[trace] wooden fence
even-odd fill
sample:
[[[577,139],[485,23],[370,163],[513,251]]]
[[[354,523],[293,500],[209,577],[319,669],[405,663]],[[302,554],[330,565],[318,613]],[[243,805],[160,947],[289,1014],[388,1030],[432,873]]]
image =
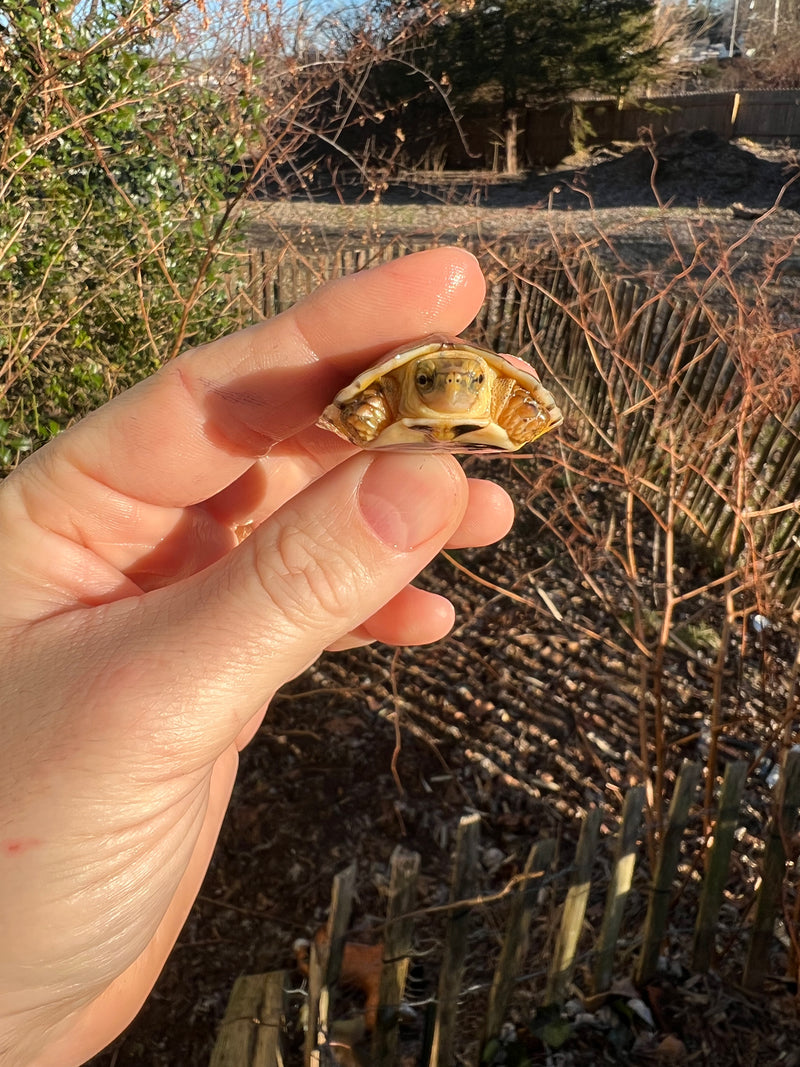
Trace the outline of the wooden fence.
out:
[[[377,950],[379,965],[374,981],[376,1004],[366,1034],[363,1017],[354,1041],[352,1020],[339,1023],[333,1011],[356,882],[353,867],[336,878],[325,938],[312,948],[307,984],[299,992],[307,1022],[303,1062],[306,1066],[353,1062],[344,1052],[357,1043],[366,1048],[370,1067],[393,1067],[397,1055],[402,996],[413,955],[413,926],[424,914],[445,913],[446,921],[438,955],[438,981],[417,1043],[416,1062],[423,1067],[451,1067],[460,1041],[459,1005],[473,926],[481,913],[491,912],[501,900],[505,906],[504,932],[496,958],[482,961],[488,993],[474,1063],[499,1063],[503,1029],[516,989],[522,984],[533,997],[538,1018],[562,1007],[570,994],[580,959],[582,996],[604,994],[614,981],[627,976],[642,990],[656,974],[670,919],[670,906],[679,880],[686,881],[686,869],[700,867],[696,836],[691,840],[696,854],[681,863],[681,852],[702,773],[699,764],[687,763],[680,769],[659,843],[657,862],[648,879],[648,901],[643,923],[633,932],[627,922],[625,962],[617,951],[627,902],[644,849],[639,846],[645,790],[636,786],[627,793],[613,846],[610,876],[604,866],[605,904],[600,922],[587,939],[587,905],[597,860],[601,813],[595,808],[584,817],[570,867],[553,872],[557,842],[546,838],[533,843],[522,871],[494,896],[478,895],[479,816],[465,815],[458,829],[449,904],[426,911],[413,910],[419,857],[398,847],[392,858],[387,916]],[[211,1067],[278,1067],[286,1062],[286,1024],[290,986],[286,971],[240,978],[234,987],[211,1060]],[[739,935],[747,941],[741,984],[750,991],[760,990],[768,967],[776,921],[782,913],[786,861],[800,806],[800,750],[787,753],[776,793],[751,926]],[[719,915],[731,865],[748,764],[729,763],[717,799],[712,843],[706,856],[693,933],[680,962],[698,974],[715,965]],[[561,914],[540,983],[527,974],[531,927],[545,886],[560,902],[548,914]]]
[[[621,101],[612,97],[587,97],[539,108],[529,107],[520,114],[521,156],[531,166],[554,166],[574,151],[572,132],[575,127],[582,129],[584,144],[591,145],[639,141],[641,128],[651,129],[655,137],[680,131],[711,130],[723,139],[746,138],[759,142],[778,140],[794,146],[800,144],[800,89],[781,90],[749,90],[681,93]],[[472,155],[468,155],[461,140],[453,134],[446,135],[437,147],[441,165],[451,168],[477,167],[476,157],[491,169],[502,155],[503,114],[493,109],[474,109],[464,116],[462,127]]]
[[[576,122],[588,130],[585,140],[588,145],[638,141],[643,128],[650,129],[655,137],[670,133],[708,129],[724,139],[746,138],[759,142],[778,140],[795,145],[800,143],[800,89],[794,90],[750,90],[690,93],[649,97],[641,100],[620,102],[613,98],[591,98],[569,102],[540,111],[528,109],[524,124],[524,153],[533,164],[553,165],[572,152],[571,131]]]
[[[488,295],[472,332],[494,350],[518,352],[544,370],[546,382],[568,416],[561,441],[604,457],[610,468],[632,472],[641,497],[657,508],[674,510],[676,527],[718,549],[729,564],[758,577],[761,588],[793,610],[800,605],[800,412],[796,387],[779,387],[778,345],[764,349],[759,366],[744,350],[753,339],[737,325],[730,308],[711,306],[676,289],[656,290],[628,273],[617,272],[582,247],[570,252],[497,244],[490,247],[475,244],[472,249],[479,257],[488,280]],[[358,270],[432,244],[398,237],[379,245],[359,247],[349,240],[336,247],[263,249],[250,253],[251,298],[265,317],[285,309],[328,278]],[[797,361],[790,338],[787,359]]]

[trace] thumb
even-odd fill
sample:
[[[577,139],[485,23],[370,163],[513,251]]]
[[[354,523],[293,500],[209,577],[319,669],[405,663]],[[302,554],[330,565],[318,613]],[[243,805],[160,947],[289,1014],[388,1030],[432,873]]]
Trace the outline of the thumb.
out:
[[[435,555],[459,525],[467,504],[468,484],[456,460],[439,454],[359,454],[324,476],[284,506],[224,559],[192,578],[141,597],[134,637],[127,622],[123,647],[147,666],[138,684],[151,692],[131,710],[141,723],[142,708],[150,708],[147,734],[162,751],[172,738],[185,758],[193,736],[200,760],[215,759],[282,684],[305,669],[327,647],[363,623],[404,588]],[[176,700],[180,703],[180,731],[175,731]],[[180,664],[180,692],[176,692],[176,662]],[[118,633],[114,640],[118,661],[120,644]]]

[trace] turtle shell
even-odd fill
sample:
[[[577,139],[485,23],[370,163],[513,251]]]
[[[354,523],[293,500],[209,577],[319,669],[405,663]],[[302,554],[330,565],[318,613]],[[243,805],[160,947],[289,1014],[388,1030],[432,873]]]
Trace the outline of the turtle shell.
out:
[[[562,415],[550,393],[542,385],[532,367],[516,357],[496,353],[456,338],[436,335],[394,351],[363,372],[335,396],[317,423],[363,449],[446,451],[454,453],[502,453],[518,450],[561,423]]]

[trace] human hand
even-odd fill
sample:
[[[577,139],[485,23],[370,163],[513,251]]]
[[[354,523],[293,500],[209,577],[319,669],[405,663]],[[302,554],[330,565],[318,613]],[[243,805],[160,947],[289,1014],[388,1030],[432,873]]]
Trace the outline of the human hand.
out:
[[[150,991],[198,892],[229,800],[240,750],[256,731],[274,691],[316,659],[322,650],[374,640],[403,644],[424,643],[444,636],[454,619],[450,602],[407,584],[442,547],[487,544],[503,536],[512,522],[512,503],[493,483],[467,481],[451,457],[361,453],[312,424],[327,400],[360,368],[398,344],[432,332],[458,332],[471,320],[484,294],[478,266],[465,252],[441,249],[413,256],[331,284],[280,317],[184,355],[32,456],[0,486],[0,657],[0,1063],[6,1067],[71,1067],[94,1055],[126,1026]],[[252,522],[253,534],[239,544],[236,527]]]

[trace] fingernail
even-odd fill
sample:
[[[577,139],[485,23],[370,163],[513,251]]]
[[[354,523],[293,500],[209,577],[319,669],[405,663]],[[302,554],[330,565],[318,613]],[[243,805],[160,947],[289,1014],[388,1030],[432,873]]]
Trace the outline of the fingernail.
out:
[[[358,498],[363,517],[383,542],[401,551],[411,551],[451,524],[460,496],[457,470],[441,456],[388,453],[374,457],[365,473],[359,487]]]

